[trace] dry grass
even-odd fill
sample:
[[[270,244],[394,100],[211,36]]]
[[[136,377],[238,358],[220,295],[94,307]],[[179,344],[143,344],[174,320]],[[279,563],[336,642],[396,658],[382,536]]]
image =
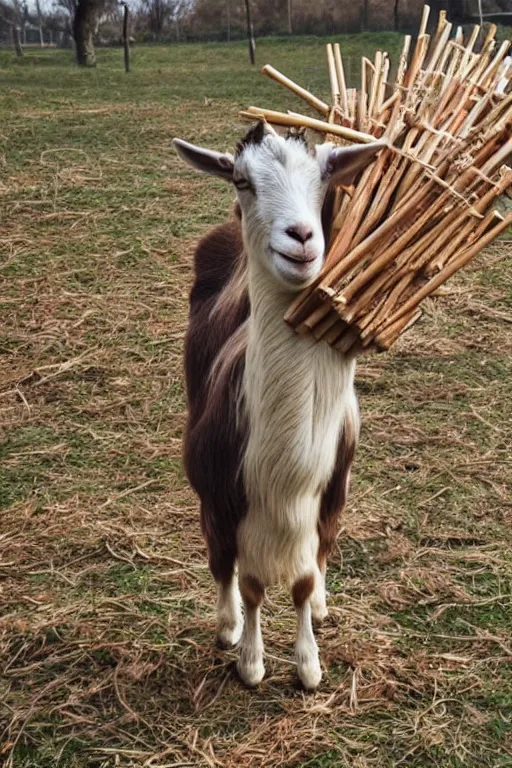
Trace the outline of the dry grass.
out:
[[[217,766],[452,767],[512,766],[512,557],[512,465],[510,398],[512,245],[504,240],[482,257],[483,271],[469,270],[452,284],[444,301],[430,304],[426,318],[389,355],[368,357],[359,367],[359,388],[364,425],[350,500],[328,575],[331,615],[319,638],[325,677],[319,692],[309,697],[296,687],[292,656],[294,620],[288,596],[273,591],[263,620],[269,672],[259,691],[244,691],[233,672],[234,655],[218,651],[213,644],[215,600],[197,520],[197,506],[180,470],[180,439],[184,421],[181,354],[190,272],[190,250],[196,236],[228,211],[232,194],[217,182],[198,178],[179,168],[169,147],[172,134],[207,140],[232,143],[237,134],[236,111],[259,87],[270,104],[276,89],[245,69],[244,46],[190,48],[137,50],[133,78],[125,79],[118,51],[107,52],[97,73],[75,72],[60,51],[28,56],[22,66],[0,57],[0,74],[8,87],[0,100],[0,193],[1,197],[0,362],[1,473],[0,478],[0,755],[8,768]],[[260,47],[260,55],[316,89],[318,43]]]

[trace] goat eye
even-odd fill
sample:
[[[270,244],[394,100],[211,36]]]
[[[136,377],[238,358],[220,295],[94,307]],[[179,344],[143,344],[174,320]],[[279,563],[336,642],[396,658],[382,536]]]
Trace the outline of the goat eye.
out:
[[[239,190],[244,191],[244,190],[251,191],[254,195],[255,191],[253,185],[246,178],[240,178],[233,181],[235,187]]]

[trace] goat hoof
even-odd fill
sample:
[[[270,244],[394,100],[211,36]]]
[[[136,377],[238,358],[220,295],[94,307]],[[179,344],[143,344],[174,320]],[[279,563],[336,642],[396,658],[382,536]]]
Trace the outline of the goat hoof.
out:
[[[318,658],[311,658],[309,659],[302,659],[297,661],[298,673],[301,682],[306,691],[314,691],[320,683],[322,676],[322,672]]]
[[[224,649],[228,649],[232,648],[238,644],[241,638],[243,630],[243,622],[239,622],[233,626],[225,625],[219,626],[217,634],[217,642],[220,648]]]
[[[312,621],[313,627],[317,628],[321,627],[325,620],[329,615],[327,608],[325,606],[319,607],[312,608]]]
[[[242,662],[240,659],[237,665],[238,673],[244,684],[250,687],[255,687],[263,680],[265,673],[265,669],[262,659],[248,662]]]

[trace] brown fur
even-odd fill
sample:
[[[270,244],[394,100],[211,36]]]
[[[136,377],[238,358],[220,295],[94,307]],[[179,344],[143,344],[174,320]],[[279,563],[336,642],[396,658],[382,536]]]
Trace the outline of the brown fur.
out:
[[[349,482],[350,472],[354,457],[357,443],[357,425],[347,418],[344,429],[339,441],[335,468],[331,479],[322,496],[318,529],[320,541],[318,556],[319,567],[324,567],[327,558],[333,547],[337,534],[339,517],[346,503]]]
[[[244,361],[242,356],[233,361],[232,372],[224,392],[217,388],[215,399],[209,396],[211,392],[209,377],[212,366],[220,349],[247,317],[249,312],[248,295],[244,294],[223,313],[211,314],[218,297],[236,268],[243,251],[240,222],[234,220],[211,231],[198,245],[195,255],[195,279],[190,296],[190,317],[185,343],[185,372],[189,414],[184,439],[184,465],[190,483],[201,499],[201,525],[208,546],[210,567],[215,580],[225,583],[231,581],[236,555],[236,533],[238,524],[246,512],[246,499],[239,467],[245,439],[244,432],[237,428],[234,405],[243,373]]]
[[[246,605],[251,608],[257,608],[263,601],[265,593],[265,589],[263,584],[257,578],[250,574],[246,574],[240,581],[240,591]]]
[[[301,578],[294,583],[292,587],[292,597],[295,608],[298,609],[302,607],[313,591],[315,582],[314,576],[313,574],[309,574]]]

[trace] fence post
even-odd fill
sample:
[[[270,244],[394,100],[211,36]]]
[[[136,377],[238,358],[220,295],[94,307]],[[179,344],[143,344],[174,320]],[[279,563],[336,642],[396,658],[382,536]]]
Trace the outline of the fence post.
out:
[[[123,3],[124,8],[123,27],[123,34],[124,58],[125,72],[129,73],[130,69],[130,57],[129,32],[129,9],[127,4]]]
[[[255,64],[255,46],[254,33],[251,15],[250,0],[245,0],[246,11],[247,21],[247,30],[249,46],[249,55],[252,66]]]

